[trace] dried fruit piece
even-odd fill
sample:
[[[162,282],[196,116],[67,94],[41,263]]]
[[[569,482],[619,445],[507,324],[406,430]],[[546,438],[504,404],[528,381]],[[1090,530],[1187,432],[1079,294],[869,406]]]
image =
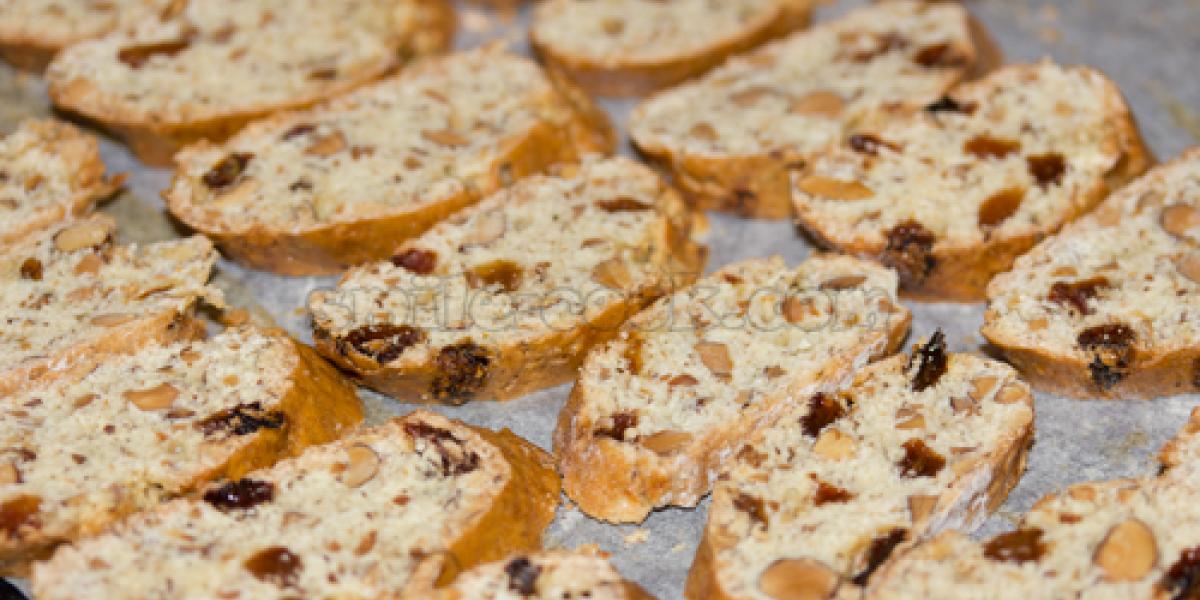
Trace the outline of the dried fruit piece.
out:
[[[726,344],[714,342],[698,342],[694,347],[702,363],[719,379],[725,381],[731,381],[733,370],[733,363]]]
[[[279,546],[274,546],[259,551],[245,561],[244,566],[254,577],[262,581],[281,587],[287,587],[295,584],[297,577],[302,568],[302,562],[299,556],[295,555],[286,548]]]
[[[1178,560],[1169,567],[1158,583],[1158,587],[1168,593],[1173,600],[1189,600],[1196,597],[1196,593],[1200,591],[1200,546],[1182,550]]]
[[[956,112],[966,114],[973,114],[977,108],[976,104],[972,102],[962,103],[948,96],[943,96],[942,98],[926,106],[925,110],[930,113],[949,112]]]
[[[866,567],[851,580],[856,584],[861,586],[866,584],[869,580],[871,575],[884,563],[898,545],[904,541],[907,536],[907,530],[900,528],[895,528],[875,538],[870,545],[866,554]]]
[[[291,128],[281,136],[281,141],[287,141],[310,134],[315,131],[316,127],[313,123],[300,123]]]
[[[984,545],[984,555],[991,560],[1021,563],[1040,560],[1047,550],[1046,545],[1042,542],[1043,530],[1036,528],[1023,528],[995,536]]]
[[[823,431],[813,444],[812,451],[825,459],[839,461],[854,455],[856,451],[856,443],[854,438],[835,428],[830,428]]]
[[[609,288],[620,290],[628,288],[632,282],[632,276],[624,261],[618,258],[612,258],[599,263],[594,267],[591,275],[593,280],[602,285]]]
[[[1164,230],[1173,236],[1182,240],[1191,240],[1196,241],[1200,240],[1200,235],[1189,235],[1189,231],[1200,231],[1200,209],[1184,204],[1174,204],[1164,208],[1160,216],[1160,224]]]
[[[813,196],[838,200],[853,201],[868,198],[874,196],[874,191],[868,187],[857,181],[850,181],[837,179],[816,175],[810,175],[798,180],[797,187],[802,191]]]
[[[203,499],[212,506],[223,511],[234,509],[247,509],[263,503],[273,501],[275,493],[274,483],[244,478],[234,481],[225,483],[219,487],[211,489],[204,494]]]
[[[133,46],[120,49],[117,56],[118,60],[132,69],[139,69],[154,56],[162,56],[171,57],[190,47],[192,41],[188,39],[180,39]]]
[[[733,508],[747,514],[752,524],[761,524],[765,530],[768,526],[768,519],[764,503],[761,498],[744,493],[740,493],[733,499]]]
[[[40,497],[32,495],[21,495],[9,499],[0,504],[0,534],[4,534],[0,538],[5,537],[13,538],[17,536],[21,527],[30,524],[39,511],[41,504]]]
[[[1145,523],[1136,519],[1130,519],[1112,527],[1096,550],[1093,561],[1105,574],[1106,578],[1111,581],[1133,581],[1140,580],[1152,570],[1158,561],[1158,549],[1154,534]]]
[[[826,394],[818,393],[809,399],[809,410],[801,419],[802,429],[806,435],[816,438],[825,427],[841,418],[846,414],[846,410],[841,403]]]
[[[20,276],[25,279],[36,281],[41,281],[43,277],[43,266],[42,262],[35,258],[26,258],[21,264],[19,270]]]
[[[1128,326],[1121,324],[1105,324],[1086,329],[1078,335],[1077,342],[1082,350],[1094,353],[1093,361],[1089,365],[1093,381],[1101,389],[1109,389],[1125,378],[1135,357],[1136,333]]]
[[[868,279],[863,275],[847,275],[832,278],[821,283],[819,289],[823,291],[843,291],[859,287]]]
[[[594,432],[596,436],[607,437],[619,441],[624,441],[626,430],[637,427],[638,421],[638,417],[635,413],[629,412],[620,412],[611,416],[611,426],[597,428]]]
[[[837,573],[818,561],[811,559],[779,559],[768,566],[760,576],[757,584],[760,591],[773,600],[823,600],[832,596],[838,586],[840,578]]]
[[[902,444],[905,454],[898,464],[901,476],[910,478],[923,477],[934,477],[946,466],[946,459],[931,448],[922,440],[918,438],[912,438]]]
[[[789,104],[788,113],[795,114],[822,116],[834,118],[841,114],[845,106],[845,100],[836,92],[825,90],[816,90],[794,99]]]
[[[614,198],[601,200],[596,203],[599,208],[604,211],[609,213],[632,212],[640,212],[653,210],[654,206],[643,202],[635,198],[628,196],[618,196]]]
[[[83,222],[63,229],[54,236],[54,244],[56,249],[62,252],[72,252],[101,245],[109,239],[109,230],[101,224],[96,222]]]
[[[462,475],[475,471],[479,467],[480,459],[479,455],[473,451],[468,449],[463,441],[457,438],[452,432],[420,422],[404,424],[404,431],[415,440],[423,440],[436,448],[440,456],[440,469],[442,476],[446,477]]]
[[[921,48],[912,59],[915,63],[926,68],[950,68],[963,66],[969,60],[959,52],[957,52],[955,47],[948,43],[940,43]]]
[[[933,252],[933,246],[936,240],[935,235],[918,222],[909,220],[896,225],[887,234],[887,246],[880,259],[885,265],[895,269],[903,282],[909,285],[919,283],[924,280],[937,264]]]
[[[1064,156],[1058,153],[1050,153],[1026,158],[1028,169],[1037,184],[1044,189],[1052,185],[1059,185],[1066,170],[1066,162]]]
[[[1094,312],[1088,303],[1099,296],[1102,291],[1112,288],[1109,280],[1101,275],[1089,279],[1072,282],[1055,282],[1051,287],[1048,300],[1071,308],[1081,315],[1089,315]]]
[[[346,451],[348,462],[348,466],[342,477],[342,481],[347,487],[357,488],[375,477],[381,463],[379,455],[371,448],[364,444],[356,444],[349,447]]]
[[[516,263],[510,260],[499,259],[474,267],[464,275],[469,285],[473,288],[485,288],[499,285],[503,291],[511,293],[519,289],[524,273],[522,267]]]
[[[208,171],[202,178],[203,183],[209,188],[218,192],[229,189],[240,179],[254,155],[250,153],[232,153],[224,158]]]
[[[491,361],[486,350],[471,341],[466,341],[443,348],[438,354],[435,360],[436,374],[430,386],[431,393],[438,400],[456,404],[460,404],[468,400],[483,387],[486,381]]]
[[[818,486],[813,498],[814,506],[820,506],[830,503],[844,503],[854,499],[854,494],[842,488],[823,482],[818,482]]]
[[[348,333],[341,341],[344,355],[344,345],[348,345],[360,354],[372,358],[381,365],[390,363],[402,355],[404,351],[410,347],[425,341],[426,335],[424,331],[408,325],[379,324],[360,327]]]
[[[901,150],[897,144],[883,140],[877,136],[870,134],[854,134],[849,137],[848,142],[849,146],[857,152],[873,156],[877,156],[880,148],[887,148],[895,152]]]
[[[392,257],[391,262],[396,266],[407,270],[415,274],[422,275],[427,275],[432,273],[436,266],[437,256],[435,252],[424,250],[417,248],[409,248]]]
[[[692,445],[694,438],[692,434],[686,432],[671,430],[665,430],[640,438],[640,444],[659,455],[668,456],[684,451]]]
[[[946,352],[945,335],[938,329],[925,344],[917,347],[910,358],[908,367],[910,371],[916,368],[911,385],[913,391],[920,392],[937,384],[948,368],[948,360]]]
[[[1022,188],[1009,188],[1000,191],[988,197],[980,207],[978,217],[978,223],[980,227],[994,227],[1002,223],[1014,215],[1019,209],[1024,199],[1026,191]]]
[[[122,395],[124,399],[130,402],[143,411],[159,410],[169,408],[179,395],[179,390],[169,383],[164,382],[156,386],[140,390],[126,390]]]
[[[963,151],[980,159],[1001,159],[1013,154],[1020,152],[1021,146],[1020,141],[996,138],[986,135],[979,135],[967,141],[964,145]]]
[[[504,571],[509,578],[508,589],[522,596],[532,596],[537,592],[536,583],[541,571],[541,567],[533,564],[525,557],[518,557],[513,559],[504,567]]]
[[[263,429],[280,429],[286,421],[286,415],[280,411],[268,411],[263,409],[260,402],[256,402],[244,403],[229,409],[224,409],[195,423],[195,427],[207,437],[226,436],[242,436],[251,434]]]

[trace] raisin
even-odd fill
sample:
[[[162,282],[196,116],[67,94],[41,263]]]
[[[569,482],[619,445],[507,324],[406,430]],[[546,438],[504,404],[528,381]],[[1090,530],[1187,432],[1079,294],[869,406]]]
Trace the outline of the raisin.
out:
[[[251,434],[261,429],[279,429],[285,424],[286,416],[280,411],[263,411],[260,401],[251,403],[244,403],[232,408],[222,410],[195,423],[195,427],[207,437],[222,435],[242,436]]]
[[[505,566],[504,571],[509,578],[508,589],[522,596],[533,596],[536,592],[536,584],[541,571],[541,567],[533,564],[525,557],[519,557],[512,560]]]
[[[461,475],[475,471],[479,466],[480,459],[478,454],[466,448],[465,442],[454,436],[452,432],[420,422],[405,424],[404,430],[411,438],[424,440],[436,448],[440,456],[440,468],[442,475],[446,477]]]
[[[619,196],[612,199],[602,200],[596,203],[603,211],[611,213],[626,212],[636,212],[653,210],[653,206],[642,202],[634,198],[627,196]]]
[[[940,43],[921,48],[913,58],[914,62],[926,68],[944,68],[961,66],[967,61],[961,53],[955,52],[953,47],[947,43]]]
[[[342,343],[347,344],[361,354],[372,358],[381,364],[388,364],[403,354],[409,347],[423,342],[426,338],[425,332],[412,326],[404,325],[378,324],[360,327],[350,332],[343,338]]]
[[[899,151],[899,147],[894,143],[883,140],[875,135],[867,134],[855,134],[850,136],[848,142],[851,148],[857,152],[873,156],[877,156],[880,148],[885,147],[893,151]]]
[[[1050,301],[1072,308],[1081,315],[1091,315],[1094,311],[1088,306],[1088,301],[1097,298],[1102,291],[1112,286],[1106,277],[1102,276],[1070,283],[1064,282],[1057,282],[1052,285],[1048,297]]]
[[[286,141],[310,134],[316,129],[315,125],[308,123],[302,123],[294,126],[284,133],[280,140]]]
[[[887,533],[874,539],[866,554],[867,564],[863,570],[856,575],[852,580],[856,585],[865,585],[872,575],[890,556],[896,547],[906,539],[907,530],[900,528],[894,528]]]
[[[273,483],[244,478],[234,481],[228,482],[216,488],[211,489],[204,494],[203,499],[212,506],[223,511],[234,509],[247,509],[274,499],[275,489]]]
[[[290,184],[288,188],[290,192],[308,191],[312,191],[313,185],[311,181],[303,177]]]
[[[906,49],[910,44],[909,40],[898,33],[894,32],[889,32],[875,35],[875,43],[874,48],[867,50],[861,50],[854,53],[851,58],[855,61],[863,63],[868,62],[891,51]]]
[[[413,273],[420,275],[427,275],[433,272],[436,265],[437,257],[435,252],[413,248],[404,251],[392,257],[391,261],[395,266],[403,268]]]
[[[501,259],[489,262],[475,267],[464,275],[471,288],[483,288],[498,285],[506,292],[512,292],[519,288],[523,277],[523,269],[516,262]]]
[[[947,460],[927,445],[920,439],[914,438],[905,442],[902,446],[906,455],[901,459],[898,465],[902,476],[910,478],[923,477],[933,477],[945,467]]]
[[[491,360],[483,348],[468,340],[458,344],[443,348],[435,359],[436,375],[431,383],[431,391],[434,397],[441,401],[460,404],[469,399],[485,385]]]
[[[756,523],[761,524],[765,529],[768,525],[768,520],[763,499],[743,493],[739,493],[733,502],[734,508],[747,514],[753,524]]]
[[[1032,528],[1028,529],[1019,529],[996,536],[987,542],[984,546],[984,555],[992,560],[1021,563],[1039,560],[1044,554],[1047,548],[1041,540],[1043,533],[1042,529]]]
[[[154,56],[173,56],[188,48],[191,44],[191,40],[173,40],[130,47],[121,49],[118,53],[118,60],[133,69],[137,69],[141,67]]]
[[[19,495],[0,504],[0,532],[7,537],[16,537],[21,526],[32,524],[40,509],[41,501],[39,497],[31,495]]]
[[[623,441],[627,430],[636,427],[638,423],[638,417],[635,413],[627,412],[621,412],[614,414],[611,418],[613,423],[611,427],[595,429],[595,435],[603,437],[607,437],[619,441]]]
[[[911,384],[913,391],[920,392],[937,384],[947,370],[947,359],[945,337],[942,331],[938,330],[931,337],[927,343],[915,349],[909,361],[909,370],[916,366],[917,370]]]
[[[1165,592],[1174,600],[1193,600],[1200,597],[1200,546],[1182,550],[1178,560],[1168,568],[1158,583],[1158,587]]]
[[[1044,188],[1060,184],[1066,169],[1065,158],[1059,152],[1027,157],[1028,170],[1040,187]]]
[[[27,600],[27,597],[17,588],[4,579],[0,579],[0,600]]]
[[[947,112],[956,112],[966,114],[973,114],[977,108],[977,104],[970,102],[962,103],[948,96],[943,96],[942,98],[926,106],[925,110],[930,113]]]
[[[202,176],[202,181],[207,187],[213,190],[220,190],[230,187],[239,179],[254,156],[250,153],[232,153],[223,159]]]
[[[985,135],[981,135],[968,140],[964,145],[963,151],[981,159],[993,158],[1000,159],[1020,151],[1021,146],[1018,141],[995,138]]]
[[[42,281],[44,273],[43,264],[40,260],[31,257],[24,260],[20,266],[20,274],[23,278],[35,281]]]
[[[814,497],[814,502],[815,506],[821,506],[828,503],[844,503],[854,499],[854,494],[842,488],[823,482],[818,482],[818,487]]]
[[[1025,190],[1020,188],[1008,188],[995,193],[986,199],[980,207],[978,218],[979,227],[994,227],[1004,222],[1018,211],[1024,199]]]
[[[245,561],[244,566],[253,576],[261,581],[281,587],[287,587],[295,584],[297,577],[302,568],[302,560],[286,548],[278,546],[274,546],[259,551]]]
[[[818,393],[809,400],[809,411],[800,420],[802,429],[805,434],[815,438],[827,426],[845,415],[847,410],[836,400],[822,393]]]
[[[1108,324],[1091,327],[1078,334],[1077,342],[1082,349],[1094,353],[1094,357],[1089,366],[1093,382],[1102,390],[1110,389],[1128,375],[1128,370],[1135,357],[1135,350],[1133,346],[1136,340],[1136,333],[1128,326],[1121,324]]]
[[[922,225],[915,221],[909,220],[896,225],[887,234],[887,247],[880,259],[884,264],[895,269],[903,282],[907,284],[914,284],[923,281],[937,264],[933,253],[933,246],[937,238]]]

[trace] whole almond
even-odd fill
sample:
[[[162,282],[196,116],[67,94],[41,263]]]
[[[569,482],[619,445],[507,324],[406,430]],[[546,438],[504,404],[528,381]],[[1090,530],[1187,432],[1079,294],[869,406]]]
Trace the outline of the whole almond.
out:
[[[838,586],[839,580],[837,573],[818,561],[810,559],[780,559],[772,563],[759,577],[758,588],[765,595],[775,600],[823,600],[832,596]]]
[[[109,232],[108,228],[99,223],[93,222],[84,222],[65,228],[57,233],[54,237],[54,245],[61,252],[71,252],[96,246],[103,243],[108,238]]]
[[[377,453],[367,445],[357,444],[348,448],[346,452],[348,459],[348,466],[343,478],[343,483],[350,487],[358,487],[371,480],[377,474],[381,460]]]
[[[657,454],[666,456],[678,453],[686,449],[692,444],[694,436],[688,433],[674,430],[665,430],[651,434],[640,439],[640,444],[650,450]]]
[[[856,181],[841,180],[817,175],[811,175],[802,178],[797,183],[797,187],[802,191],[812,196],[847,201],[861,200],[872,197],[875,193],[870,188]]]
[[[1112,527],[1096,550],[1093,561],[1105,574],[1106,578],[1111,581],[1136,581],[1146,576],[1158,562],[1158,550],[1154,534],[1145,523],[1136,519],[1130,519]]]
[[[1172,235],[1180,239],[1190,239],[1194,241],[1200,241],[1200,235],[1190,235],[1188,231],[1195,231],[1200,229],[1200,209],[1185,204],[1176,204],[1165,207],[1160,216],[1160,223],[1163,229]]]
[[[710,342],[700,342],[695,345],[695,349],[702,363],[719,379],[728,381],[732,377],[733,363],[730,357],[728,348],[724,343]]]
[[[179,390],[169,383],[165,382],[156,386],[140,390],[127,390],[123,393],[123,397],[140,409],[146,411],[159,410],[169,408],[179,395]]]

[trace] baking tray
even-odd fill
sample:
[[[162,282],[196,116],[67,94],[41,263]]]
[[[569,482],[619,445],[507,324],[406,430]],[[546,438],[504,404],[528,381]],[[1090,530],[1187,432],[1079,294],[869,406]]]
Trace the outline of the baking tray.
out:
[[[1164,160],[1200,142],[1200,78],[1195,67],[1200,58],[1200,0],[976,0],[966,3],[996,37],[1010,62],[1034,61],[1047,56],[1066,64],[1086,64],[1102,69],[1120,85],[1133,108],[1149,146]],[[1026,475],[1000,510],[976,533],[986,535],[1011,528],[1015,519],[1041,496],[1080,481],[1152,474],[1156,450],[1182,426],[1200,396],[1190,395],[1146,401],[1075,401],[1040,393],[1036,396],[1037,434]],[[547,547],[570,547],[593,542],[609,552],[622,572],[664,600],[679,598],[706,516],[707,501],[696,508],[659,510],[638,526],[612,526],[595,521],[565,505],[545,537]],[[280,324],[306,342],[311,340],[308,319],[302,308],[309,293],[336,281],[330,277],[290,278],[252,271],[222,260],[215,278],[233,303],[250,309],[255,318]],[[169,183],[170,171],[143,167],[120,144],[104,139],[101,152],[111,171],[130,173],[127,191],[101,209],[119,219],[123,241],[152,241],[181,235],[163,215],[159,192]],[[753,221],[712,214],[710,270],[741,259],[778,254],[795,264],[813,250],[789,223]],[[507,427],[548,450],[557,414],[570,389],[562,385],[508,403],[475,403],[460,407],[434,407],[438,412],[489,428]],[[981,351],[982,305],[922,304],[907,302],[914,314],[912,340],[942,328],[955,351]],[[516,51],[529,52],[524,32],[529,10],[505,17],[463,2],[457,46],[465,49],[493,39],[505,39]],[[40,79],[16,74],[0,64],[0,129],[10,130],[21,117],[50,113]],[[375,421],[416,408],[364,391],[363,396]],[[622,133],[633,101],[601,101]],[[845,0],[818,10],[818,19],[828,19],[864,2]],[[627,141],[622,141],[621,153],[632,154]]]

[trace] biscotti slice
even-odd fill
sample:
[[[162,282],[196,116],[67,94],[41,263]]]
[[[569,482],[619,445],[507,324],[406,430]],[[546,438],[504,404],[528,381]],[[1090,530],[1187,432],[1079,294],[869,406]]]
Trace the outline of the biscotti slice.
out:
[[[89,211],[95,202],[114,192],[122,182],[120,177],[110,179],[105,177],[105,166],[100,158],[96,140],[68,124],[50,119],[24,120],[15,131],[0,139],[0,245],[9,244],[31,232]]]
[[[589,348],[613,337],[623,321],[660,296],[691,282],[702,272],[706,251],[692,239],[695,218],[679,197],[652,170],[628,159],[614,158],[567,165],[560,174],[529,177],[462,212],[400,248],[393,259],[350,270],[334,290],[318,291],[310,297],[316,347],[329,359],[358,375],[366,385],[404,401],[458,403],[474,399],[509,399],[572,379]]]
[[[653,600],[651,596],[636,584],[623,579],[602,553],[590,546],[573,551],[547,551],[511,557],[505,560],[482,565],[461,574],[452,585],[441,592],[437,600],[520,600],[524,599],[545,600],[580,599],[597,600]]]
[[[589,353],[555,431],[554,446],[567,495],[588,515],[611,522],[638,522],[657,506],[695,506],[710,489],[720,468],[755,431],[770,424],[800,398],[834,390],[871,358],[888,354],[899,345],[909,325],[909,312],[897,304],[895,273],[856,258],[832,256],[814,257],[791,269],[778,257],[736,263],[698,281],[694,286],[662,299],[627,322],[619,337]]]
[[[171,0],[108,0],[87,2],[54,0],[7,0],[0,11],[0,57],[19,68],[36,71],[43,70],[58,51],[72,44],[98,37],[147,17],[160,14],[172,4]]]
[[[536,6],[530,30],[531,44],[550,67],[564,73],[592,93],[610,96],[639,96],[706,72],[733,54],[744,51],[807,25],[816,0],[728,0],[721,2],[706,0],[549,0]]]
[[[606,121],[584,97],[555,83],[532,61],[493,46],[421,62],[395,77],[359,90],[310,111],[282,114],[253,124],[223,145],[203,143],[181,151],[174,183],[164,194],[170,211],[184,222],[214,239],[227,255],[250,266],[292,275],[339,272],[350,266],[389,257],[403,240],[420,234],[445,217],[521,177],[541,171],[553,163],[578,161],[586,153],[611,151],[612,133]]]
[[[1151,160],[1118,88],[1100,73],[1085,67],[1066,68],[1044,62],[1003,68],[981,80],[957,87],[944,99],[919,112],[859,131],[813,158],[806,169],[792,174],[792,192],[797,221],[821,243],[848,253],[874,258],[899,271],[903,292],[924,300],[982,301],[987,284],[994,274],[1010,269],[1014,260],[1043,238],[1097,205],[1109,192],[1145,171]]]
[[[1076,221],[1017,260],[1012,271],[996,277],[987,289],[989,304],[982,333],[1035,387],[1066,396],[1094,398],[1145,398],[1200,390],[1200,186],[1200,150],[1192,150],[1109,197],[1095,212]]]
[[[242,478],[209,487],[200,498],[176,501],[131,518],[100,536],[61,548],[50,561],[35,566],[32,587],[38,598],[429,598],[434,583],[448,584],[458,570],[537,548],[558,502],[558,482],[547,454],[506,430],[499,433],[474,428],[430,413],[416,412],[328,445],[310,448],[303,454]]]
[[[22,571],[31,560],[46,558],[56,545],[98,533],[124,516],[198,488],[213,479],[236,478],[314,444],[335,440],[363,418],[355,390],[334,368],[284,334],[247,328],[228,330],[209,340],[148,346],[133,354],[111,357],[80,380],[61,380],[45,387],[7,396],[0,400],[0,439],[4,440],[0,455],[0,569]]]
[[[960,4],[896,0],[858,9],[842,18],[793,35],[746,55],[737,57],[699,79],[658,94],[633,110],[629,129],[636,148],[663,164],[674,176],[677,184],[701,208],[730,210],[752,217],[782,219],[791,215],[788,170],[801,167],[808,156],[842,137],[869,114],[911,111],[935,102],[976,63],[977,49],[972,40],[968,15]]]
[[[222,303],[220,291],[206,284],[218,254],[209,242],[201,237],[144,245],[117,246],[112,242],[116,224],[109,216],[94,215],[80,220],[64,222],[21,239],[19,243],[0,248],[0,352],[0,398],[18,389],[72,373],[85,373],[110,354],[127,352],[153,340],[167,341],[194,335],[193,308],[202,297],[219,307]]]
[[[76,44],[59,53],[46,71],[50,97],[57,107],[96,122],[123,138],[144,163],[166,166],[179,147],[201,139],[221,141],[254,119],[282,109],[306,107],[375,79],[414,56],[443,50],[449,43],[453,27],[453,10],[442,0],[243,0],[216,2],[173,0],[166,11],[100,38]]]
[[[999,362],[967,354],[947,354],[940,331],[908,356],[899,355],[864,368],[846,389],[810,397],[737,452],[735,460],[715,488],[702,543],[688,578],[688,598],[773,599],[849,597],[863,585],[894,548],[905,541],[921,540],[946,528],[973,529],[1004,500],[1024,470],[1027,449],[1032,444],[1034,413],[1031,393],[1012,368]]]

